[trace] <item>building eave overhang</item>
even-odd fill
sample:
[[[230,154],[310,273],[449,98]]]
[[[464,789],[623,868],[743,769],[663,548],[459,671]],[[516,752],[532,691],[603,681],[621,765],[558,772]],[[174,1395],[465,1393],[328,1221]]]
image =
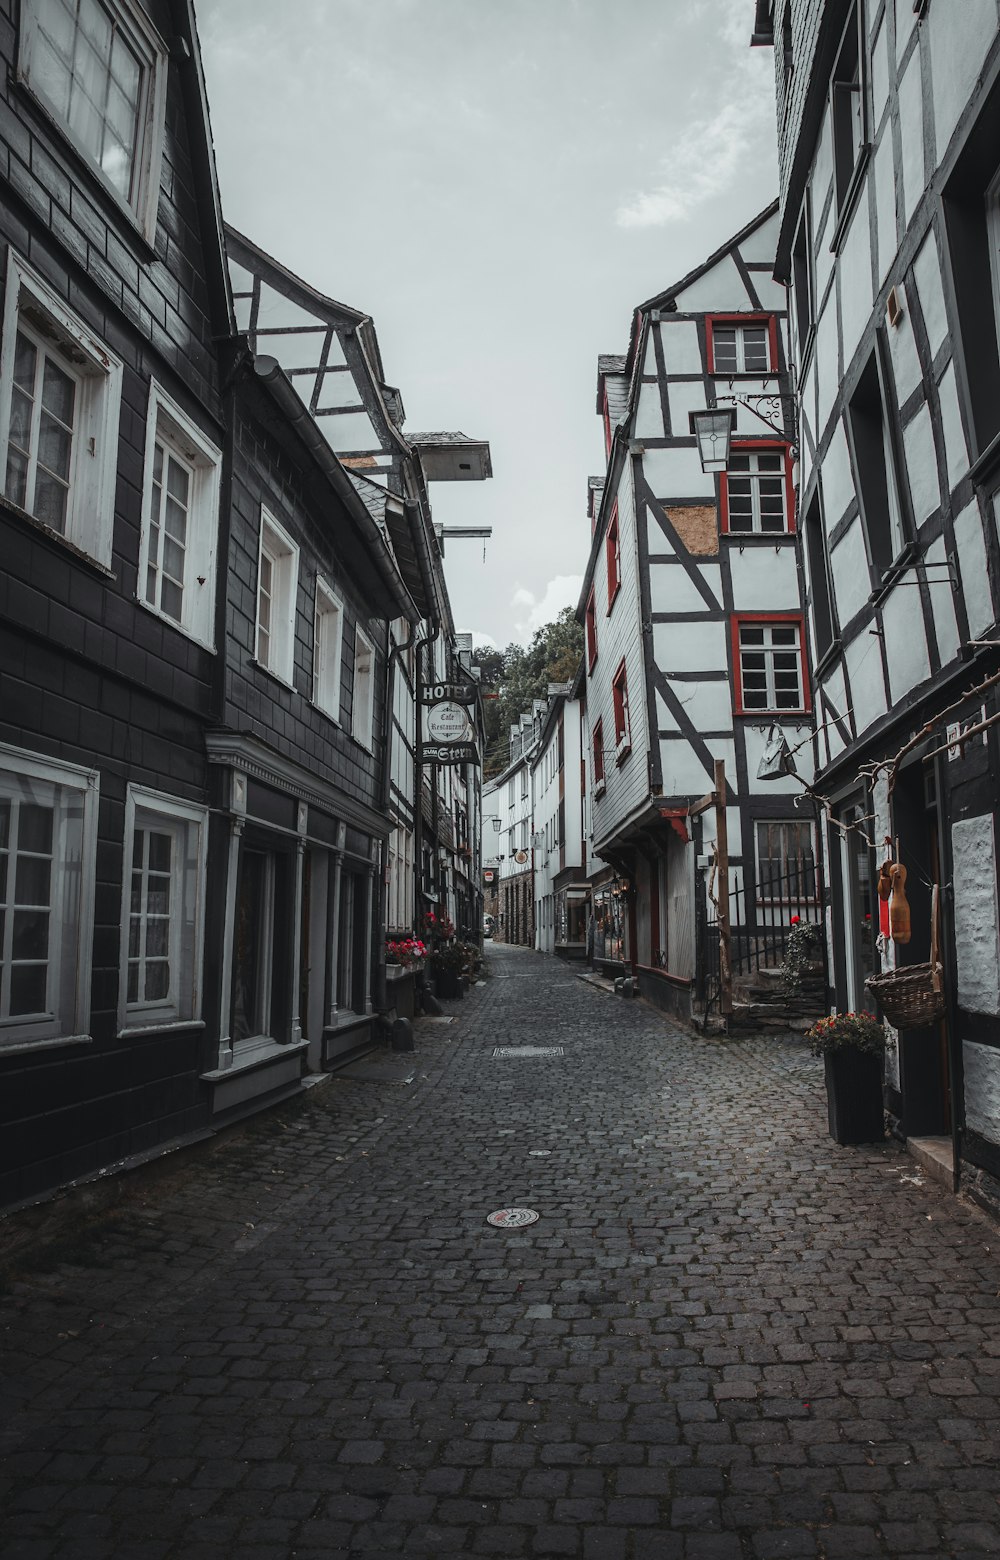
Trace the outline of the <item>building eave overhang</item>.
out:
[[[321,777],[303,767],[249,734],[231,731],[217,731],[205,733],[206,754],[209,764],[234,769],[276,790],[290,794],[300,801],[315,807],[362,832],[380,839],[387,838],[392,829],[390,820]]]
[[[419,456],[426,481],[482,481],[492,477],[491,453],[488,441],[473,438],[460,433],[404,433],[403,437]]]

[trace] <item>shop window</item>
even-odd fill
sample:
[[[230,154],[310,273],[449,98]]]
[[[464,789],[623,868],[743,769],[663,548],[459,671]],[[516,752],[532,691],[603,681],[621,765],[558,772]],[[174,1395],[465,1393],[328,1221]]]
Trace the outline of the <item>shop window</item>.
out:
[[[737,617],[733,619],[734,658],[737,686],[737,713],[748,714],[759,712],[783,713],[804,712],[809,708],[803,656],[801,620],[797,618],[779,618]]]
[[[154,237],[159,188],[167,65],[166,49],[141,6],[129,0],[22,0],[19,75],[116,199],[129,212],[149,241]]]
[[[211,648],[214,640],[214,607],[221,454],[155,383],[150,390],[139,571],[141,603],[175,624],[199,642]]]
[[[723,531],[746,535],[784,534],[795,528],[791,520],[793,508],[790,462],[786,446],[762,446],[754,448],[736,445],[733,449],[727,470],[721,478],[721,527]]]
[[[776,324],[772,316],[709,316],[706,320],[706,338],[709,374],[730,377],[742,374],[764,376],[777,371],[777,349]]]
[[[314,638],[313,699],[318,708],[335,721],[340,719],[340,692],[343,634],[343,605],[324,580],[317,575],[316,586]]]
[[[111,562],[122,365],[15,255],[9,255],[0,380],[0,465],[5,472],[4,493],[10,502],[107,568]]]
[[[127,799],[123,883],[125,936],[124,940],[120,1016],[122,1029],[197,1020],[201,1017],[201,965],[203,941],[204,887],[207,838],[207,811],[139,787],[130,787]]]
[[[88,1030],[98,783],[97,774],[0,744],[0,1049],[83,1037]]]
[[[294,661],[294,630],[298,572],[298,547],[273,517],[262,510],[258,584],[257,623],[257,660],[260,665],[287,684],[292,685]]]
[[[612,687],[615,737],[615,759],[620,762],[631,749],[629,704],[626,665],[623,659],[614,677]]]

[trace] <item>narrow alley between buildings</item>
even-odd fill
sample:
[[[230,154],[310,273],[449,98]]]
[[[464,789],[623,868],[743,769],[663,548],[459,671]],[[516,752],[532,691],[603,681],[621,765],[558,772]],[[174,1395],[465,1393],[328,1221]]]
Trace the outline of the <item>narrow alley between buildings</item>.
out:
[[[437,1020],[419,1020],[415,1054],[374,1053],[296,1100],[120,1186],[120,1197],[95,1213],[74,1193],[79,1215],[57,1246],[9,1246],[25,1216],[7,1222],[9,1282],[0,1307],[10,1395],[3,1412],[2,1560],[288,1560],[292,1556],[573,1556],[580,1560],[767,1560],[812,1556],[968,1557],[1000,1554],[1000,1515],[995,1474],[1000,1448],[1000,1236],[985,1216],[926,1179],[898,1144],[843,1150],[827,1136],[821,1066],[794,1037],[706,1040],[588,984],[572,968],[523,949],[492,947],[489,979]],[[507,1207],[538,1212],[529,1228],[493,1228],[486,1215]]]

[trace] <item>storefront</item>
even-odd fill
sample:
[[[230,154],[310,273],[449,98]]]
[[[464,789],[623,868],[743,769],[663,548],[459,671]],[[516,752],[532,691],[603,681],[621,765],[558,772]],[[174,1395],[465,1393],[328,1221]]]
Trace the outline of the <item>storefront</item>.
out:
[[[627,880],[613,876],[592,888],[593,932],[593,944],[592,961],[596,966],[615,967],[615,973],[622,973],[630,956],[628,941],[629,903],[630,886]]]

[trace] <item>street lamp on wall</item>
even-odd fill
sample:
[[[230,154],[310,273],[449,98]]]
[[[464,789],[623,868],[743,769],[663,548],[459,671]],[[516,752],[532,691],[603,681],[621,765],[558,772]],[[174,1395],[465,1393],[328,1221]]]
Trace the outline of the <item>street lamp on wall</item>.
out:
[[[718,406],[689,412],[689,427],[697,442],[702,469],[706,473],[725,472],[729,464],[732,434],[735,427],[736,412],[733,406],[723,407]]]

